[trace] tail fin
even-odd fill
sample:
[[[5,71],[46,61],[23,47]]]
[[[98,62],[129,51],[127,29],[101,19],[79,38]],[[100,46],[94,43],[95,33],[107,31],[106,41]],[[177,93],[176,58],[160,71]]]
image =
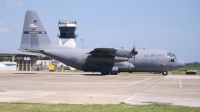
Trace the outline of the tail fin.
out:
[[[26,13],[25,17],[23,30],[22,35],[21,43],[20,48],[20,50],[40,50],[46,48],[47,48],[52,45],[47,34],[47,33],[44,28],[36,12],[31,10],[28,10]]]

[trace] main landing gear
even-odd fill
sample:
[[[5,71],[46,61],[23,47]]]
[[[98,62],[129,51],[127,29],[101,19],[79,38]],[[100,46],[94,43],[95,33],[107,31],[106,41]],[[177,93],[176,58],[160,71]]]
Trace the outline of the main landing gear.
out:
[[[162,71],[163,76],[167,76],[168,75],[168,71]]]
[[[117,75],[119,73],[117,72],[110,72],[112,73],[106,72],[101,72],[102,75],[110,75],[108,74],[113,75]]]

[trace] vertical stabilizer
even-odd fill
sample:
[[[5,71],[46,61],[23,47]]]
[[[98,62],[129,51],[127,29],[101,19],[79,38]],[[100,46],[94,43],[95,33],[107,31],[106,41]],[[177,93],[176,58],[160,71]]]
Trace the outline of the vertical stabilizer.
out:
[[[44,28],[36,12],[32,10],[28,10],[26,13],[25,17],[23,30],[22,35],[21,43],[20,48],[21,50],[26,49],[32,49],[34,50],[47,48],[51,46],[52,45],[47,34],[47,33]]]

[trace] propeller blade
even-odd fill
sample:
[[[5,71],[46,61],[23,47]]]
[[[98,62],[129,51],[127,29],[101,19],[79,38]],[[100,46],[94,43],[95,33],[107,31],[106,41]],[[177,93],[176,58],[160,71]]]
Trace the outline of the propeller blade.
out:
[[[134,41],[133,46],[133,48],[131,53],[134,57],[135,60],[135,55],[139,54],[138,53],[135,49],[136,49],[136,45]]]

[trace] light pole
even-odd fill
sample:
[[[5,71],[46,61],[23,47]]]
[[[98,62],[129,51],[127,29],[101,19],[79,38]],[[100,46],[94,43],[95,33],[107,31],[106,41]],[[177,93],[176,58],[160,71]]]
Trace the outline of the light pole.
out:
[[[80,39],[82,42],[82,50],[83,48],[83,43],[84,39]]]

